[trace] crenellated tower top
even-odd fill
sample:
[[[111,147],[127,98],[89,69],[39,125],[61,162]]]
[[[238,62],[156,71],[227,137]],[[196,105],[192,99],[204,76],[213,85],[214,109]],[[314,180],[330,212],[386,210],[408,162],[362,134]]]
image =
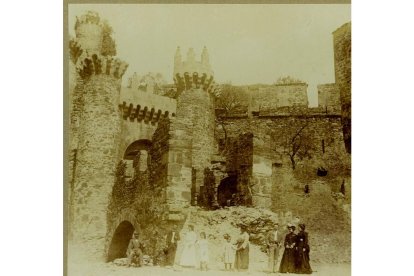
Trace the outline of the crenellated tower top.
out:
[[[185,89],[196,88],[201,88],[207,91],[211,92],[214,88],[214,74],[212,70],[210,65],[208,52],[205,46],[203,50],[201,56],[201,60],[196,60],[196,55],[194,49],[190,48],[187,52],[187,57],[185,61],[182,60],[181,51],[180,47],[177,47],[174,59],[174,70],[173,74],[174,80],[178,90],[181,91]]]
[[[101,53],[102,48],[103,36],[103,27],[99,16],[97,12],[88,11],[87,13],[81,16],[76,18],[75,28],[76,38],[77,43],[80,44],[81,48],[90,54]]]
[[[128,64],[117,58],[116,58],[94,54],[92,55],[81,55],[76,65],[76,69],[82,79],[87,79],[93,75],[108,75],[113,77],[116,79],[121,79],[125,72],[128,67]]]
[[[79,17],[76,18],[75,29],[76,37],[70,41],[70,55],[73,62],[80,77],[85,80],[94,75],[109,75],[117,79],[121,79],[127,68],[128,64],[114,57],[115,53],[115,44],[109,46],[108,43],[112,39],[110,36],[112,29],[105,21],[101,21],[98,13],[90,11]],[[112,49],[114,51],[108,51]]]
[[[184,62],[182,59],[180,47],[177,47],[174,60],[174,70],[173,75],[175,78],[176,74],[184,75],[186,73],[190,74],[197,73],[201,76],[205,73],[209,77],[214,75],[210,65],[208,52],[205,46],[202,52],[200,61],[196,60],[196,56],[193,48],[190,48],[187,53],[187,58]]]

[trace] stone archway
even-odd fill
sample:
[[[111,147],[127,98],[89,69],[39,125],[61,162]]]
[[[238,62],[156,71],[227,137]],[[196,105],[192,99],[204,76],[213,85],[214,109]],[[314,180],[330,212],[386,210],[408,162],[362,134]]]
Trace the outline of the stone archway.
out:
[[[217,201],[220,206],[227,206],[227,201],[232,199],[232,195],[237,193],[238,192],[237,185],[237,177],[235,174],[234,176],[230,176],[223,179],[218,187],[217,192]]]
[[[136,169],[142,172],[146,171],[151,161],[150,160],[149,151],[152,145],[152,141],[145,139],[142,139],[135,141],[129,145],[125,151],[123,158],[127,165],[126,172],[126,177],[132,177]]]
[[[110,262],[118,258],[125,258],[129,242],[135,230],[134,226],[128,221],[124,219],[118,226],[115,231],[111,240],[107,257],[107,261]]]

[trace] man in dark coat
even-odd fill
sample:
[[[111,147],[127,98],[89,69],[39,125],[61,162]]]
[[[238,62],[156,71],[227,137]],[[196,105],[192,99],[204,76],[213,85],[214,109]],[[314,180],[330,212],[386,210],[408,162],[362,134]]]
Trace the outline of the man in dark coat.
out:
[[[178,226],[174,225],[172,230],[167,234],[166,239],[166,245],[167,245],[165,250],[166,258],[166,265],[169,266],[173,266],[174,264],[177,247],[177,243],[180,239],[179,232],[177,231],[177,227]]]
[[[139,234],[135,231],[132,238],[129,243],[127,251],[128,265],[130,267],[133,263],[134,264],[140,267],[143,265],[143,253],[144,245],[143,243],[139,241]]]
[[[269,231],[269,232],[266,237],[266,241],[268,254],[268,268],[269,272],[274,272],[275,274],[278,270],[277,265],[279,254],[280,249],[282,245],[282,243],[283,237],[281,232],[280,232],[278,223],[276,223],[273,230]]]

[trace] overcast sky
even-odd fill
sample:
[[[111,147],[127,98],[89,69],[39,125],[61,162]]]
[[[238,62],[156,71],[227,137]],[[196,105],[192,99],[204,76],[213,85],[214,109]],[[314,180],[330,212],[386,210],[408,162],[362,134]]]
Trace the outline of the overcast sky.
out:
[[[185,58],[188,47],[193,47],[199,59],[203,46],[207,47],[210,57],[210,62],[214,71],[216,82],[229,82],[236,84],[274,83],[278,77],[289,75],[309,83],[308,93],[310,105],[317,105],[317,94],[316,85],[335,82],[334,71],[332,32],[351,19],[351,6],[343,4],[339,5],[283,5],[279,4],[269,5],[217,5],[195,4],[190,5],[176,4],[70,4],[69,9],[69,33],[74,36],[74,25],[76,17],[89,10],[98,12],[101,18],[107,20],[114,30],[114,36],[117,46],[117,56],[130,64],[124,76],[124,82],[134,71],[141,75],[150,72],[160,72],[168,82],[172,84],[173,60],[177,46],[179,45]]]

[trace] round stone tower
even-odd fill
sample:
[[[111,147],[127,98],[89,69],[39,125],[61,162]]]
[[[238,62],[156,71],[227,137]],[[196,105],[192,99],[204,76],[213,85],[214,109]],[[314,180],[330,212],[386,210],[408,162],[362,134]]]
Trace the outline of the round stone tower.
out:
[[[214,78],[209,61],[207,49],[204,48],[200,61],[196,60],[194,51],[191,47],[188,51],[186,60],[182,62],[180,50],[178,47],[174,61],[174,81],[176,85],[178,94],[176,114],[175,118],[171,118],[170,135],[170,159],[168,171],[169,177],[167,191],[167,201],[170,205],[177,205],[181,206],[191,204],[196,205],[200,191],[200,187],[203,186],[204,178],[204,171],[211,163],[211,156],[215,149],[214,130],[215,126],[214,105],[212,92],[214,88]]]
[[[72,163],[71,192],[71,209],[70,220],[72,241],[86,246],[92,255],[100,258],[104,256],[105,237],[107,232],[107,210],[110,196],[115,179],[114,174],[117,163],[119,142],[121,131],[121,114],[119,108],[119,101],[122,76],[127,68],[127,64],[110,56],[102,56],[100,52],[102,40],[99,30],[101,24],[88,14],[76,23],[77,36],[76,40],[80,53],[75,60],[78,82],[77,89],[79,93],[78,101],[76,105],[76,137],[72,134],[71,139],[76,140],[76,144],[70,140],[71,148],[75,149],[76,155]]]

